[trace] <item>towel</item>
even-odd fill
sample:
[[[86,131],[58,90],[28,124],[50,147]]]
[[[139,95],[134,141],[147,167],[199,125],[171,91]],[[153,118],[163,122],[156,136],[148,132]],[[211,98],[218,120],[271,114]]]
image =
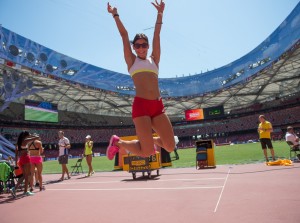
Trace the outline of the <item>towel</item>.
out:
[[[287,159],[282,159],[284,160],[279,159],[275,161],[266,162],[266,165],[269,166],[275,166],[273,165],[279,166],[277,165],[282,166],[292,166],[293,164],[293,162],[291,160]]]

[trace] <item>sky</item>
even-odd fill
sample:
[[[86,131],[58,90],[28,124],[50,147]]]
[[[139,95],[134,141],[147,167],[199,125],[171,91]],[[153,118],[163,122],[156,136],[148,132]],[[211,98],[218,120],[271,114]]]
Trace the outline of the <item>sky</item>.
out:
[[[228,64],[240,58],[252,50],[262,42],[279,26],[295,7],[299,0],[191,0],[187,1],[179,0],[164,0],[166,5],[163,17],[163,23],[161,33],[161,45],[160,78],[166,78],[179,77],[197,74],[218,68]],[[122,42],[113,18],[107,11],[107,1],[99,0],[0,0],[0,25],[14,32],[58,52],[96,66],[121,73],[128,74],[127,67],[124,59]],[[131,40],[137,33],[145,33],[149,38],[151,45],[157,12],[150,0],[111,0],[110,4],[118,8],[118,14],[129,34]]]

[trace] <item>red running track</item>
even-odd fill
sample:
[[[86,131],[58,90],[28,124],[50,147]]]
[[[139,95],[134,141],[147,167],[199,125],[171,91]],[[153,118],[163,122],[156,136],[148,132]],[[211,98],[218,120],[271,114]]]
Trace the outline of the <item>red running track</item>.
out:
[[[46,191],[38,192],[32,197],[24,197],[20,194],[16,199],[12,199],[11,195],[7,194],[0,195],[0,223],[30,222],[41,223],[59,222],[69,223],[86,222],[91,223],[95,222],[100,223],[120,222],[143,223],[169,222],[176,223],[212,222],[251,223],[255,222],[264,223],[274,223],[281,222],[296,223],[300,222],[300,197],[299,193],[300,187],[300,164],[296,163],[292,166],[267,166],[262,163],[245,165],[219,166],[215,169],[196,170],[196,168],[160,169],[161,176],[145,179],[140,178],[141,174],[138,173],[138,179],[133,181],[130,172],[99,172],[86,179],[84,175],[74,176],[69,180],[58,182],[60,175],[44,175]]]

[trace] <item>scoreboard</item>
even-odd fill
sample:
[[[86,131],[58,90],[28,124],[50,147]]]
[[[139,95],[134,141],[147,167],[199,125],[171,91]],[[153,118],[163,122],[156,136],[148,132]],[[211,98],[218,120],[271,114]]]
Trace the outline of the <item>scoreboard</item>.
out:
[[[201,109],[194,109],[186,110],[185,113],[185,117],[187,121],[201,120],[204,119],[212,119],[224,116],[224,107],[222,106],[215,106],[217,107],[213,107]]]
[[[224,107],[222,106],[218,106],[214,107],[206,108],[204,110],[204,119],[212,119],[224,116]]]

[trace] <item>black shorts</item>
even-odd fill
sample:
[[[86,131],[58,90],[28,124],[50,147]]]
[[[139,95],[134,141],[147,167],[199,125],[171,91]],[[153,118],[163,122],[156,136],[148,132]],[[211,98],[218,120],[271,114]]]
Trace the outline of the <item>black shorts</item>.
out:
[[[68,155],[61,155],[63,156],[59,156],[58,159],[59,164],[68,164]]]
[[[273,145],[272,144],[271,139],[267,138],[261,138],[260,140],[262,148],[263,149],[268,149],[266,148],[273,149]]]

